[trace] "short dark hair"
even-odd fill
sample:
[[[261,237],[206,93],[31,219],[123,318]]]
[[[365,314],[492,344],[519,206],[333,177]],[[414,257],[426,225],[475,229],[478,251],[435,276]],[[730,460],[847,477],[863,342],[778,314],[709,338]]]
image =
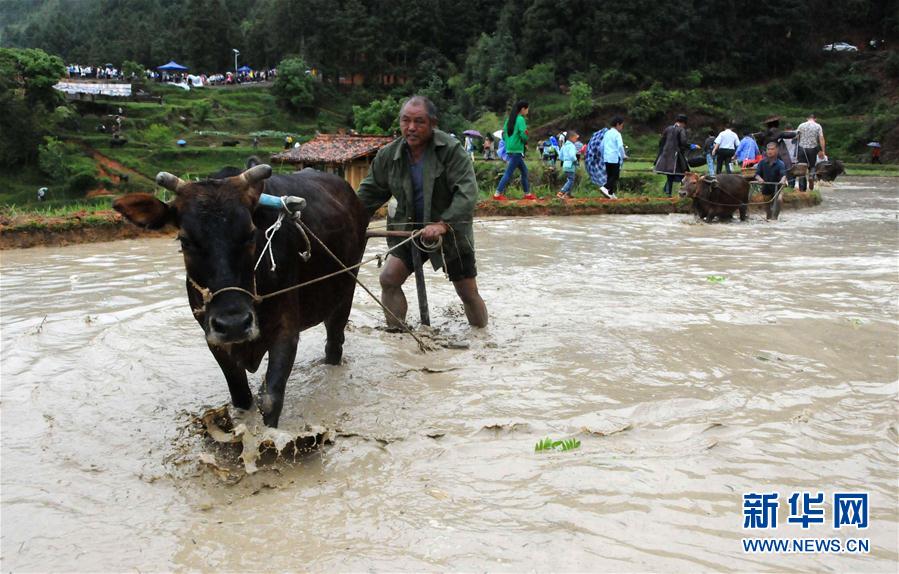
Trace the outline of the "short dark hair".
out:
[[[406,100],[402,105],[400,109],[400,115],[402,111],[408,104],[424,106],[430,119],[434,122],[436,122],[438,118],[438,111],[436,106],[427,96],[419,95],[413,95]]]
[[[624,119],[621,115],[616,115],[611,118],[610,123],[611,126],[615,126],[624,123]]]
[[[688,119],[686,115],[684,114],[679,114],[675,117],[677,122],[687,123]]]

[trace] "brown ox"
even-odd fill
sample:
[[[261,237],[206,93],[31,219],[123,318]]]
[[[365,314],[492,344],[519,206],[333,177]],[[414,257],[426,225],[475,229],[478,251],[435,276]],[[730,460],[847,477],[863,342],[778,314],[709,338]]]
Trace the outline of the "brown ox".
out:
[[[690,197],[693,201],[693,210],[700,219],[710,222],[716,217],[722,221],[731,221],[734,211],[739,210],[741,222],[746,220],[749,200],[749,182],[742,175],[730,174],[718,174],[715,179],[702,177],[696,173],[689,172],[684,175],[679,193],[681,197]]]

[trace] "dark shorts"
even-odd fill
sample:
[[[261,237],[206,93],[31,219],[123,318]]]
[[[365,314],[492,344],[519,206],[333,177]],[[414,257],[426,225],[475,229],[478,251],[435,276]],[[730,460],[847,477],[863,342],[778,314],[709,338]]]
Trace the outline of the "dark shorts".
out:
[[[444,262],[449,279],[454,282],[464,279],[475,278],[477,275],[475,256],[473,252],[461,252],[458,257],[450,258],[447,251]],[[401,259],[409,271],[414,270],[412,258],[412,245],[409,243],[404,243],[390,253],[391,255]],[[430,253],[421,251],[423,264],[429,260]]]
[[[817,162],[817,156],[820,150],[820,147],[808,148],[799,147],[797,155],[797,163],[805,163],[808,165],[809,171],[813,170]]]

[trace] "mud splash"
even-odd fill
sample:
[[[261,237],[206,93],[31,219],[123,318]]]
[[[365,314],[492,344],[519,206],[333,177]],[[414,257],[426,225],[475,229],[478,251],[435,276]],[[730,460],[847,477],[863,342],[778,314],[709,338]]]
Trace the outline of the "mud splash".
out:
[[[313,570],[631,571],[814,570],[893,572],[897,559],[897,384],[899,192],[891,180],[847,178],[825,193],[823,206],[786,213],[774,224],[754,215],[747,224],[697,225],[689,215],[540,218],[494,221],[477,226],[479,284],[492,316],[488,330],[470,332],[451,285],[439,274],[428,274],[435,349],[424,356],[407,336],[383,331],[380,310],[358,292],[342,366],[323,366],[324,331],[304,332],[288,389],[281,428],[290,438],[328,428],[334,442],[288,460],[256,460],[257,473],[244,473],[243,443],[220,443],[196,431],[195,418],[227,400],[227,388],[186,303],[181,258],[168,238],[3,252],[0,278],[2,343],[2,560],[5,571]],[[867,537],[870,554],[747,555],[741,551],[743,492],[780,492],[779,537]],[[866,531],[804,530],[786,522],[791,491],[869,492],[872,522]],[[544,437],[579,439],[582,447],[568,452],[534,453],[534,443]],[[233,440],[237,433],[222,418],[219,438]],[[364,268],[359,278],[377,286],[377,270]]]

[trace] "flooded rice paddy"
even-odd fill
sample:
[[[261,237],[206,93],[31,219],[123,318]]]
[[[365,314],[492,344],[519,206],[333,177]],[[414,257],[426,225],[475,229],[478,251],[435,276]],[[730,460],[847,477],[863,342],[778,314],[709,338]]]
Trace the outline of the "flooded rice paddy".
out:
[[[691,215],[492,219],[477,226],[479,281],[493,323],[483,332],[470,332],[450,284],[438,273],[427,274],[435,341],[451,342],[423,356],[408,336],[382,331],[379,308],[358,289],[341,367],[323,366],[324,329],[303,333],[280,424],[285,431],[315,425],[339,432],[333,443],[293,464],[277,463],[239,480],[225,480],[200,460],[216,447],[195,434],[194,417],[229,400],[226,384],[186,303],[183,266],[174,241],[155,239],[3,252],[2,269],[2,568],[6,571],[302,570],[307,571],[623,571],[895,571],[897,560],[897,405],[899,322],[899,191],[896,179],[848,179],[824,190],[823,206],[784,213],[777,223],[694,224]],[[869,553],[748,554],[742,550],[741,537],[869,538]],[[869,493],[870,527],[832,529],[830,496],[839,491]],[[779,492],[778,530],[744,531],[743,493]],[[791,492],[825,492],[827,523],[804,529],[787,522]],[[544,436],[581,439],[580,449],[536,454],[533,445]],[[377,268],[367,267],[360,278],[375,288]],[[368,253],[383,250],[382,240],[371,240]],[[264,369],[250,378],[255,390]],[[406,292],[415,308],[411,280]]]

